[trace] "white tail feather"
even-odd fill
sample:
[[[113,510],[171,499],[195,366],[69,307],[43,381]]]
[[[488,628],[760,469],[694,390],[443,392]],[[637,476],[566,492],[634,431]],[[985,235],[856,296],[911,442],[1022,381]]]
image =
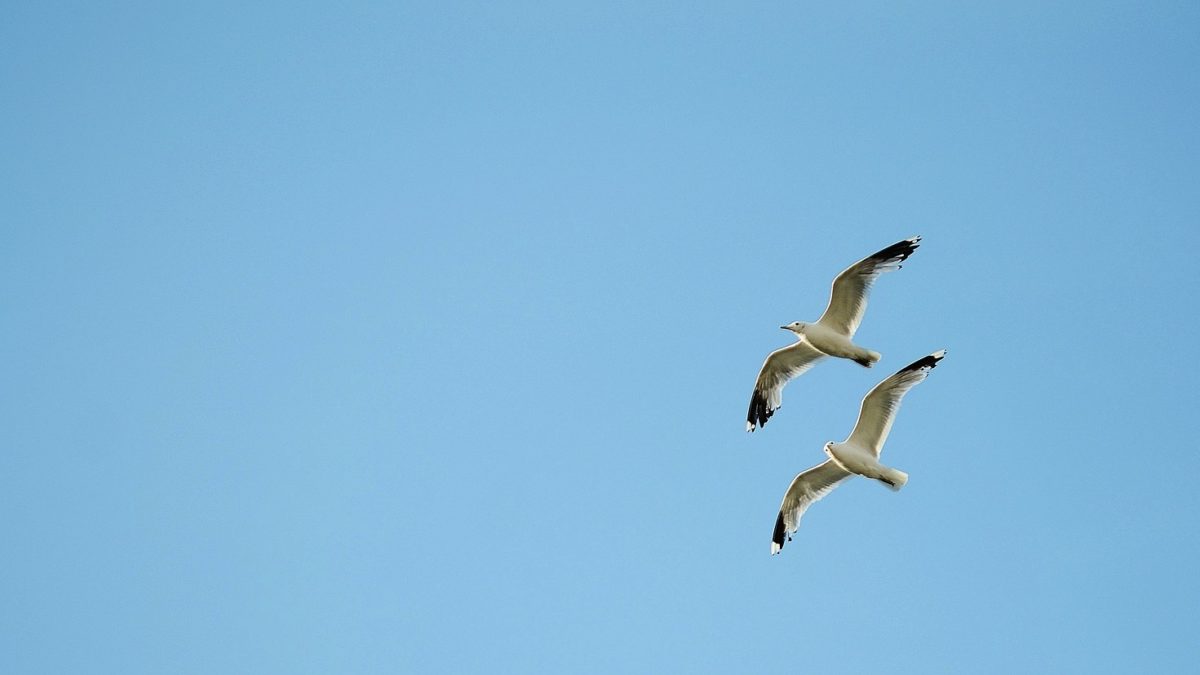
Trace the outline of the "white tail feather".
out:
[[[908,474],[899,470],[885,467],[884,466],[879,479],[893,491],[899,491],[908,481]]]

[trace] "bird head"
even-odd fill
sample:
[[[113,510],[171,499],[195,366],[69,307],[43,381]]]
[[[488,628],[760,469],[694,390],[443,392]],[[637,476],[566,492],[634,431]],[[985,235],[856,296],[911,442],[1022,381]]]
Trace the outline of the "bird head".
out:
[[[797,321],[780,327],[781,329],[788,330],[798,335],[802,335],[807,325],[803,322],[799,322]]]

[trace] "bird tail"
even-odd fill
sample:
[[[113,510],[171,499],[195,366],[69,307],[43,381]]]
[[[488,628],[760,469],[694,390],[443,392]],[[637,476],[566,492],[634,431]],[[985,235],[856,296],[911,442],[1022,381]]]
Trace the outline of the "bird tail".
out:
[[[894,491],[899,491],[908,481],[908,474],[893,468],[881,467],[879,480],[885,484]]]
[[[881,359],[881,354],[871,350],[863,349],[853,360],[860,365],[869,368]]]

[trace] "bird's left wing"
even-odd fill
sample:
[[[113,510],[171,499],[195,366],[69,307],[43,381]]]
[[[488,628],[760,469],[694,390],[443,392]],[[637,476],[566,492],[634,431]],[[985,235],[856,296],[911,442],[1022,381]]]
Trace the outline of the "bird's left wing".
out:
[[[878,457],[890,431],[904,395],[915,385],[925,380],[929,373],[947,355],[944,349],[912,362],[874,387],[863,399],[858,420],[846,442],[870,449]]]
[[[831,459],[823,463],[798,474],[792,482],[783,499],[773,532],[771,548],[772,555],[779,552],[786,541],[791,539],[791,535],[797,531],[801,518],[808,507],[826,495],[842,482],[853,475],[835,464]]]
[[[829,304],[817,323],[833,328],[849,338],[853,336],[861,322],[866,307],[869,290],[880,274],[900,268],[900,263],[907,259],[918,247],[921,237],[915,236],[887,247],[851,265],[837,276],[833,282]]]

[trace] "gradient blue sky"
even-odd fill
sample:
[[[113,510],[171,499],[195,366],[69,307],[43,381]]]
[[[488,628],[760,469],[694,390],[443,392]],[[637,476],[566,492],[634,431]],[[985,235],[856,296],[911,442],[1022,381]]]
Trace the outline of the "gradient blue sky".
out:
[[[0,23],[0,294],[0,516],[0,670],[13,673],[925,672],[1181,672],[1195,668],[1200,576],[1196,368],[1200,171],[1200,6],[1193,2],[667,3],[66,3],[6,3]],[[747,397],[764,355],[789,341],[779,324],[818,317],[832,276],[853,260],[914,233],[926,241],[902,271],[880,279],[858,341],[885,354],[877,369],[827,362],[787,388],[784,407],[761,434],[743,433]],[[865,391],[908,361],[945,346],[949,358],[907,398],[884,458],[912,475],[902,493],[854,480],[810,510],[796,538],[777,558],[767,555],[778,502],[795,473],[821,460],[821,443],[846,437]]]

